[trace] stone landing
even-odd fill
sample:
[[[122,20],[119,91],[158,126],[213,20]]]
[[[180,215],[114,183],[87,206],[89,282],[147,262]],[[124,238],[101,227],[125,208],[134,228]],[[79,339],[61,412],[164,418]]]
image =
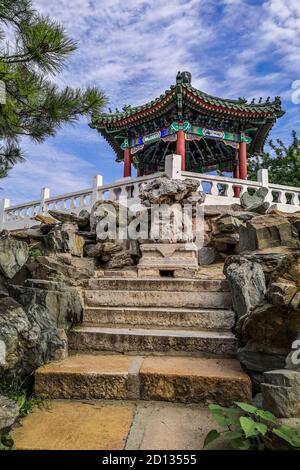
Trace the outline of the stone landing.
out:
[[[71,400],[55,400],[47,403],[47,407],[36,410],[22,420],[22,427],[16,429],[13,434],[17,450],[175,450],[201,450],[206,435],[212,429],[218,429],[218,425],[214,422],[207,409],[197,405],[186,405],[156,402],[124,401],[97,401],[83,402]],[[214,450],[228,449],[228,441],[220,439],[210,445],[209,449]]]
[[[163,357],[150,357],[115,355],[74,355],[63,361],[49,364],[38,369],[35,380],[35,391],[47,398],[58,399],[126,399],[159,400],[173,402],[206,404],[211,403],[218,403],[225,406],[229,406],[235,401],[248,401],[251,397],[251,385],[249,377],[241,370],[239,362],[233,359],[221,359],[161,356]]]

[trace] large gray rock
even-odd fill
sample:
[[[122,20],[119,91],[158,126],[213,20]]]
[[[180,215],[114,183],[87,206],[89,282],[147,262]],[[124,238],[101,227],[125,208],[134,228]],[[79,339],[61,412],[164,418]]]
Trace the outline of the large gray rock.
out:
[[[239,228],[243,225],[243,222],[238,218],[233,215],[224,215],[217,219],[216,223],[217,223],[218,228],[221,233],[237,233],[239,232]]]
[[[262,214],[266,213],[270,205],[268,202],[265,202],[265,199],[268,193],[268,189],[269,188],[261,187],[252,195],[251,195],[246,191],[241,195],[240,201],[242,208],[250,212],[254,212]]]
[[[49,214],[56,219],[61,222],[66,223],[64,222],[69,222],[75,224],[80,228],[85,228],[89,226],[89,215],[88,211],[82,212],[78,215],[76,213],[64,211],[56,210],[49,210]]]
[[[198,259],[199,265],[203,266],[212,264],[216,261],[218,257],[218,253],[215,247],[202,247],[198,252]]]
[[[1,273],[0,271],[0,300],[1,302],[1,298],[8,296],[7,281]]]
[[[90,258],[80,258],[74,257],[69,254],[63,254],[59,253],[54,256],[42,256],[38,257],[33,261],[28,264],[28,268],[33,279],[43,279],[62,282],[66,285],[71,285],[75,286],[80,285],[87,279],[94,276],[96,265],[94,259]]]
[[[276,370],[264,373],[264,381],[261,385],[261,387],[263,398],[263,405],[264,409],[268,410],[280,418],[300,418],[300,373],[295,371],[290,371],[282,369],[284,370]]]
[[[299,248],[299,241],[297,233],[292,224],[286,218],[273,214],[265,214],[254,218],[246,223],[246,227],[240,227],[240,233],[239,252],[258,250],[284,246],[295,249]]]
[[[40,366],[52,360],[60,359],[65,353],[65,344],[60,338],[56,327],[53,321],[49,316],[47,310],[41,306],[37,305],[32,305],[26,310],[17,302],[13,298],[8,297],[1,300],[0,309],[0,375],[16,375],[21,376],[30,374]]]
[[[224,273],[229,283],[231,292],[232,293],[233,307],[238,316],[240,317],[247,314],[264,300],[266,291],[266,286],[264,274],[261,266],[257,263],[252,262],[238,256],[234,256],[227,258],[227,259],[224,265]]]
[[[197,192],[200,184],[198,181],[190,179],[180,180],[170,179],[166,177],[162,177],[143,183],[140,187],[140,198],[143,204],[148,207],[154,204],[172,204],[184,201],[193,194]],[[201,199],[197,201],[197,203],[204,202],[206,195],[201,193]]]
[[[19,416],[19,408],[16,403],[7,397],[0,394],[0,436],[9,432],[16,422]]]
[[[74,229],[70,228],[63,229],[63,226],[55,226],[44,238],[45,244],[48,249],[52,252],[58,252],[69,253],[74,256],[83,257],[83,249],[85,241],[83,237],[79,236]]]
[[[25,264],[28,259],[28,246],[26,242],[25,242],[10,238],[5,239],[0,237],[0,270],[6,278],[12,279],[15,275]]]
[[[79,289],[75,287],[68,286],[63,283],[43,280],[29,280],[26,286],[17,286],[10,289],[10,291],[13,296],[24,308],[26,310],[33,306],[37,306],[44,310],[57,328],[68,330],[72,326],[80,322],[82,314],[83,306],[81,295]]]

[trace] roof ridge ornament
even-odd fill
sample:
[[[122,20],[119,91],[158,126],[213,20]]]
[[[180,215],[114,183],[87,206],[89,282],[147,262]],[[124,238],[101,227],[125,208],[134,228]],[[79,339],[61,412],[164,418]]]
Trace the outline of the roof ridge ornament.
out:
[[[189,71],[185,71],[181,72],[180,71],[177,73],[176,80],[176,84],[186,84],[191,85],[192,76],[190,72]]]

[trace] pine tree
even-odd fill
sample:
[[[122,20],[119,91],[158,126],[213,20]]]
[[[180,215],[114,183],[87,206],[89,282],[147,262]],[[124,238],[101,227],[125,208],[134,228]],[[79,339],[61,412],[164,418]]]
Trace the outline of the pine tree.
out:
[[[269,170],[269,179],[271,183],[300,187],[300,140],[297,136],[296,131],[292,131],[292,143],[287,147],[282,140],[277,139],[275,143],[272,141],[269,142],[270,147],[273,152],[268,152],[259,157],[254,157],[248,160],[248,169],[249,179],[253,180],[257,180],[257,171],[262,168]]]
[[[5,101],[0,99],[0,178],[6,176],[8,170],[17,162],[23,159],[23,154],[20,144],[21,136],[29,136],[34,142],[43,142],[48,136],[54,136],[56,132],[63,124],[76,122],[80,116],[96,114],[100,112],[106,101],[104,94],[95,88],[88,88],[84,90],[67,87],[60,89],[52,80],[61,70],[70,54],[77,48],[76,42],[70,39],[61,25],[49,19],[38,14],[33,8],[31,0],[0,0],[0,83],[5,90]]]

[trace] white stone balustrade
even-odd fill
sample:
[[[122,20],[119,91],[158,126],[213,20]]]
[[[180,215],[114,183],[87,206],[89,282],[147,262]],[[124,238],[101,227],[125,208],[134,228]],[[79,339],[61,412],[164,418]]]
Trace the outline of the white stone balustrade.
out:
[[[11,202],[7,199],[0,200],[0,230],[6,229],[13,230],[27,228],[37,223],[32,218],[38,214],[47,214],[48,210],[53,209],[78,212],[83,209],[90,209],[97,200],[117,200],[128,205],[139,202],[139,186],[144,182],[166,175],[172,178],[192,178],[200,181],[200,189],[207,193],[205,205],[228,205],[239,202],[239,198],[234,197],[234,188],[240,188],[240,194],[251,189],[255,190],[261,187],[266,187],[269,191],[266,198],[268,202],[276,204],[277,208],[286,212],[300,211],[300,188],[280,185],[269,183],[267,170],[259,170],[257,181],[249,181],[220,176],[181,171],[181,157],[177,155],[167,155],[165,165],[165,171],[146,176],[135,178],[125,178],[104,186],[102,176],[98,175],[93,178],[93,186],[88,189],[53,197],[50,196],[50,189],[42,188],[40,200],[33,201],[13,206],[9,206]]]

